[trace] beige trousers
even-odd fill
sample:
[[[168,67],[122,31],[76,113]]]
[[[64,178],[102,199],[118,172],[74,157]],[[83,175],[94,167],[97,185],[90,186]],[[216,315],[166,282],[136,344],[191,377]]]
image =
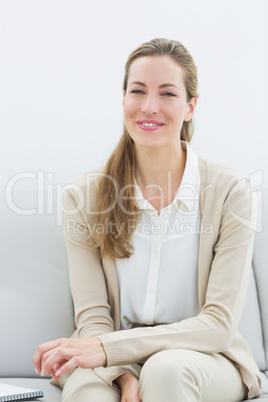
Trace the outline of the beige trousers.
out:
[[[142,369],[140,377],[140,398],[142,402],[235,402],[239,402],[246,398],[247,390],[241,379],[238,369],[234,364],[221,354],[206,354],[198,352],[186,350],[169,350],[157,353],[147,360]],[[113,389],[95,374],[94,370],[77,368],[66,380],[63,390],[62,397],[62,402],[121,402],[121,397],[120,393],[117,389]]]

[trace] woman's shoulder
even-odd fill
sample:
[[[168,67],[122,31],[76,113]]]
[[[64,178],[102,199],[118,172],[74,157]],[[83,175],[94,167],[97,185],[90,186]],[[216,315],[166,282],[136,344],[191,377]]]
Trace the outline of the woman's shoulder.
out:
[[[74,202],[81,211],[86,214],[95,210],[96,203],[98,192],[99,182],[101,178],[104,174],[104,167],[100,168],[90,172],[86,172],[76,177],[68,183],[64,189],[62,201],[63,205],[68,205]]]
[[[225,185],[229,184],[229,185],[237,183],[245,180],[248,181],[250,180],[247,177],[238,171],[234,169],[214,162],[200,156],[198,156],[200,175],[201,181],[205,181],[209,184],[217,183],[219,185]]]
[[[213,162],[201,157],[198,157],[200,174],[200,184],[201,204],[203,204],[205,199],[211,201],[207,203],[211,205],[218,205],[218,210],[221,210],[220,204],[222,206],[228,199],[228,205],[232,204],[236,202],[239,208],[243,205],[250,205],[255,202],[254,190],[251,185],[249,178],[237,171],[228,167]]]
[[[97,189],[99,181],[104,174],[104,167],[101,167],[97,169],[92,171],[81,174],[73,179],[68,183],[68,187],[73,188],[78,187],[82,189],[83,190],[85,190],[89,188],[93,189],[94,187]]]

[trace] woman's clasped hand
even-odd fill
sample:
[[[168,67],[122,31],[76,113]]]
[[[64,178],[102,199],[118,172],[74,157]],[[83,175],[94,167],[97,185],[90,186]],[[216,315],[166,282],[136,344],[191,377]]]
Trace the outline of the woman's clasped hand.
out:
[[[77,367],[84,368],[94,368],[107,365],[107,358],[101,341],[96,337],[91,338],[84,339],[70,338],[62,338],[39,345],[34,354],[33,361],[34,366],[37,373],[41,373],[42,376],[50,375],[57,379],[58,379],[64,374]]]
[[[139,381],[133,374],[129,373],[125,373],[118,378],[114,381],[119,385],[121,392],[121,402],[141,402],[139,395]]]

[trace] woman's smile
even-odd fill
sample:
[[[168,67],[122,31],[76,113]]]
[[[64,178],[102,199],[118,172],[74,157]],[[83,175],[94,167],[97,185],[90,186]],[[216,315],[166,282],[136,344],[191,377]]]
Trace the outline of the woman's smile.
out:
[[[140,128],[145,131],[154,131],[159,129],[165,124],[159,121],[153,120],[140,120],[136,122],[139,127]]]

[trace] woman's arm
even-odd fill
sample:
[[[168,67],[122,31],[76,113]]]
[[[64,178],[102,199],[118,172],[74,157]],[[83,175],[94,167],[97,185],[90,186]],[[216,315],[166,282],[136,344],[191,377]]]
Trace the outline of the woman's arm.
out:
[[[78,337],[85,338],[112,332],[114,331],[114,325],[111,316],[111,309],[108,298],[106,282],[99,254],[99,250],[91,248],[88,243],[92,223],[90,214],[86,214],[87,210],[91,209],[94,202],[94,198],[90,198],[94,191],[85,187],[84,183],[77,181],[77,183],[69,187],[68,191],[65,192],[63,200],[63,229],[68,260],[70,287],[74,304],[75,322],[78,332]]]
[[[79,366],[98,367],[95,372],[110,385],[115,387],[114,380],[126,373],[130,373],[138,379],[141,367],[137,364],[106,368],[106,357],[101,342],[96,336],[113,332],[114,324],[111,315],[111,307],[108,300],[106,281],[98,251],[88,246],[88,238],[90,234],[90,215],[85,212],[94,210],[94,195],[97,191],[86,186],[86,175],[69,187],[65,192],[63,203],[63,227],[68,260],[70,284],[75,313],[75,321],[77,328],[74,338],[67,339],[65,338],[39,345],[35,353],[33,360],[36,369],[39,373],[44,369],[43,374],[50,374],[57,380],[64,372],[55,374],[64,364],[68,364],[63,371],[68,371],[73,367]],[[95,351],[99,356],[99,360],[92,359],[95,345],[99,347]],[[84,353],[87,357],[86,362],[80,355]],[[77,360],[72,360],[73,356]]]

